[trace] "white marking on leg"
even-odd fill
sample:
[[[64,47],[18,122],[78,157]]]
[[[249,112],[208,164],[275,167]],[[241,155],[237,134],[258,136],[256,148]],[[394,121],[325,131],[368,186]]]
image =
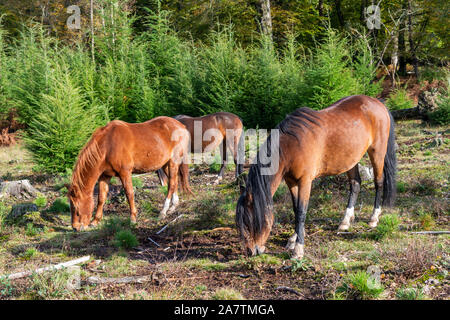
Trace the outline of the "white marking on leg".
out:
[[[165,198],[167,199],[165,200],[163,208],[160,213],[160,218],[164,218],[169,208],[170,204],[170,200],[169,198]]]
[[[175,210],[179,202],[179,199],[177,194],[175,192],[172,197],[172,201],[171,199],[172,204],[169,209],[168,212],[171,213]]]
[[[295,244],[297,238],[297,234],[295,232],[288,240],[286,247],[286,249],[290,250],[294,250]]]
[[[338,229],[339,231],[343,231],[348,230],[351,224],[351,223],[354,219],[354,207],[350,208],[347,208],[346,211],[345,215]]]
[[[376,227],[379,221],[379,217],[381,213],[381,208],[379,207],[380,208],[375,208],[371,217],[371,219],[369,223],[369,227],[374,228]]]
[[[177,194],[178,193],[174,193],[172,197],[172,205],[176,206],[176,204],[177,206],[179,202],[179,198]]]
[[[292,258],[295,259],[302,259],[304,255],[304,245],[297,243],[296,243],[293,251]]]

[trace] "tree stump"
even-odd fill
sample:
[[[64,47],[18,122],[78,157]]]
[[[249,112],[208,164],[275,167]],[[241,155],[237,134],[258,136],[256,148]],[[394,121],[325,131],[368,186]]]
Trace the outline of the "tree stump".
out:
[[[29,198],[33,197],[37,195],[37,190],[30,184],[29,180],[19,180],[17,181],[5,181],[0,184],[0,198],[7,196],[13,196],[17,198]]]

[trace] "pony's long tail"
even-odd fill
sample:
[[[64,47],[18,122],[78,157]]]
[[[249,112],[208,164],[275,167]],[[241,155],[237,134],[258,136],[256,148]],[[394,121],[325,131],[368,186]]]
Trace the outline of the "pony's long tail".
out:
[[[384,161],[384,168],[383,172],[384,176],[383,183],[383,206],[392,207],[394,204],[396,196],[396,190],[397,186],[396,183],[397,165],[395,139],[395,129],[394,120],[392,115],[388,110],[390,118],[390,126],[388,142],[387,150]]]
[[[179,168],[179,172],[180,184],[181,188],[184,193],[190,194],[192,195],[193,193],[190,187],[189,182],[189,167],[187,163],[182,163]]]

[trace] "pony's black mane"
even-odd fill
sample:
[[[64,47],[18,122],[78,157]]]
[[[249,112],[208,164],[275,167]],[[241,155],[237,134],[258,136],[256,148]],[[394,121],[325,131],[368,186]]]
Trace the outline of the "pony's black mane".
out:
[[[306,129],[312,129],[312,124],[320,126],[320,122],[318,121],[319,117],[318,116],[317,111],[311,109],[306,107],[302,107],[297,109],[291,113],[286,116],[284,120],[279,123],[276,128],[280,130],[280,134],[287,134],[299,139],[298,133],[295,129],[299,129],[303,131]]]
[[[261,169],[270,165],[261,164],[259,154],[262,152],[270,153],[272,140],[272,136],[269,135],[266,142],[258,152],[256,163],[252,164],[250,168],[246,183],[246,188],[245,193],[238,199],[236,214],[236,222],[241,231],[241,235],[245,234],[247,229],[253,237],[261,234],[268,220],[272,214],[273,201],[271,193],[271,185],[274,175],[265,175],[261,174]],[[286,116],[284,120],[279,123],[276,128],[280,130],[280,139],[282,135],[290,135],[299,140],[298,130],[311,129],[313,124],[320,126],[318,119],[317,111],[304,107],[298,109]],[[245,209],[245,198],[247,193],[252,195],[253,199],[253,215],[250,215],[249,211]],[[283,156],[283,150],[279,149],[279,154],[280,160]],[[268,149],[263,150],[264,146]]]

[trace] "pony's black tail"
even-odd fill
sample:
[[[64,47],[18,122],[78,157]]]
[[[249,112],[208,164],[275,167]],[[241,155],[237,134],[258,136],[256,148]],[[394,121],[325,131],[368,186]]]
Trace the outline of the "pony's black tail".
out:
[[[396,189],[397,187],[396,182],[397,166],[395,138],[395,129],[394,120],[392,115],[388,110],[390,118],[390,126],[387,150],[384,161],[384,168],[383,172],[384,176],[383,183],[383,206],[392,207],[395,201],[396,195]]]

